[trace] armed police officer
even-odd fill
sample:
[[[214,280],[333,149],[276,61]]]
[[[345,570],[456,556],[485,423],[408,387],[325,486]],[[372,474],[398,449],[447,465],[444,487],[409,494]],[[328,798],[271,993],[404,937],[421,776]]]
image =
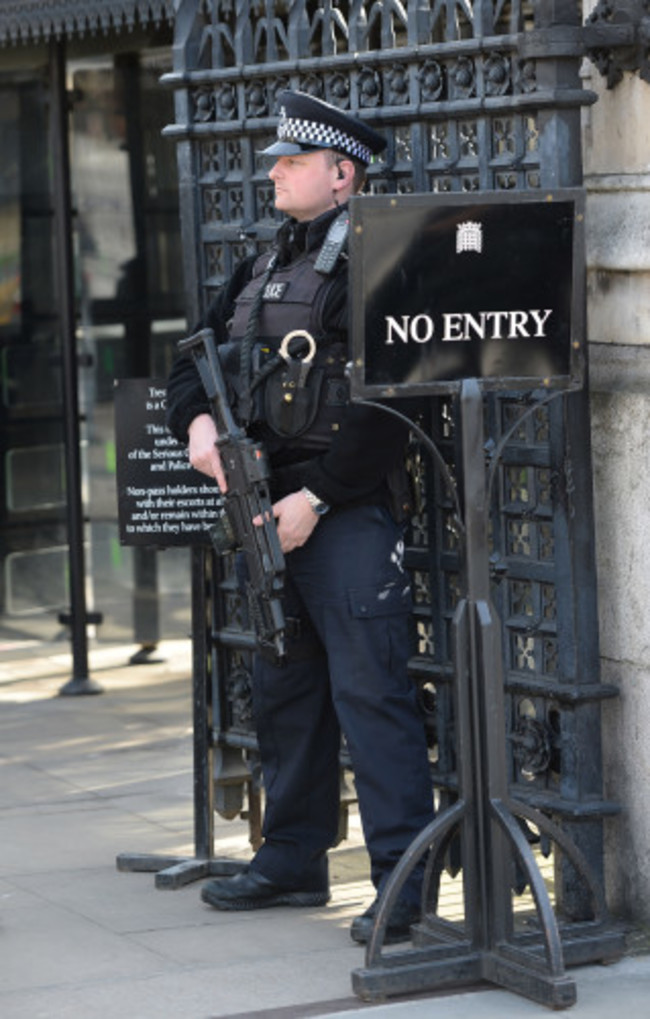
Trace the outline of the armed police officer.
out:
[[[275,189],[275,207],[287,215],[271,251],[242,262],[211,304],[205,322],[222,348],[235,415],[266,448],[271,466],[271,495],[279,540],[286,559],[284,613],[292,622],[286,662],[278,664],[258,656],[253,672],[253,700],[266,800],[262,844],[243,874],[209,881],[202,890],[202,900],[221,910],[324,905],[329,899],[327,852],[337,838],[339,803],[339,757],[342,732],[353,767],[362,824],[377,898],[352,924],[352,938],[364,944],[370,937],[381,891],[404,850],[433,817],[432,795],[424,727],[407,673],[410,591],[402,560],[403,542],[394,482],[403,465],[405,433],[388,414],[349,402],[345,374],[348,351],[347,265],[344,243],[347,200],[363,188],[367,164],[385,147],[384,139],[366,124],[307,94],[288,91],[281,93],[277,140],[264,152],[275,159],[269,174]],[[218,452],[216,429],[199,376],[190,358],[180,357],[168,383],[168,420],[171,431],[188,445],[191,465],[214,478],[223,492],[228,487]],[[421,875],[412,874],[389,918],[386,942],[405,940],[419,915]],[[284,339],[298,330],[284,361],[276,355]]]

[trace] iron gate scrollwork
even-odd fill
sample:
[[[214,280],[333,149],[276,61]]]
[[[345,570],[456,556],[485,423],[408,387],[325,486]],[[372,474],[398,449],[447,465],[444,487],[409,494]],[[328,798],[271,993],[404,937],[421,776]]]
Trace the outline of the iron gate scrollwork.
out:
[[[582,46],[579,4],[494,0],[221,0],[182,0],[176,15],[174,71],[163,80],[176,91],[176,120],[165,133],[177,141],[189,319],[196,321],[241,257],[266,248],[278,227],[272,186],[257,156],[273,136],[279,90],[297,87],[368,120],[388,139],[386,153],[369,168],[369,190],[374,194],[551,189],[581,185],[580,109],[596,97],[582,89],[579,74]],[[603,822],[617,807],[603,799],[599,706],[616,691],[599,683],[597,615],[589,454],[588,396],[583,391],[534,407],[535,393],[499,393],[484,397],[485,466],[490,482],[490,578],[502,634],[507,775],[512,797],[552,819],[573,840],[602,884]],[[441,806],[454,803],[458,789],[453,702],[453,617],[462,594],[461,553],[454,500],[444,476],[415,440],[409,456],[418,500],[409,528],[406,557],[414,588],[412,679],[418,688],[430,736],[433,781]],[[252,640],[230,566],[211,560],[207,578],[216,607],[205,623],[214,716],[211,739],[226,767],[217,778],[217,806],[227,817],[242,808],[244,780],[240,764],[255,753],[248,676]],[[435,442],[452,476],[458,475],[458,403],[452,396],[432,399],[423,406],[421,424]],[[566,854],[555,848],[554,906],[560,914],[579,920],[591,916],[592,904]],[[548,857],[552,841],[522,821],[524,833]],[[459,866],[454,841],[450,839],[445,864],[453,875]]]

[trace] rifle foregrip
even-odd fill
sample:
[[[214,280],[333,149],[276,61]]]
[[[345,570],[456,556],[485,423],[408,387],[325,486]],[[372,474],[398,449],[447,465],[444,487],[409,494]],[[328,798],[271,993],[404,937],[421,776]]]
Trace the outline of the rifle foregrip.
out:
[[[224,499],[224,513],[209,531],[216,552],[223,554],[241,549],[246,560],[249,577],[247,587],[250,621],[255,632],[260,652],[276,661],[283,660],[285,653],[285,623],[281,599],[285,564],[273,517],[268,485],[269,468],[264,448],[250,438],[235,422],[227,397],[224,379],[215,344],[213,329],[205,328],[178,343],[179,352],[192,354],[208,399],[219,436],[217,441],[228,486]],[[263,523],[258,527],[251,520],[260,515]]]

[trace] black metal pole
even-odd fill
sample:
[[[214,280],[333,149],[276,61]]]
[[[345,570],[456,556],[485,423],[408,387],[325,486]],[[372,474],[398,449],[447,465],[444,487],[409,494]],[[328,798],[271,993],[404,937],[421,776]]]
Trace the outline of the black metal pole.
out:
[[[214,852],[214,754],[212,746],[212,669],[207,670],[212,656],[212,616],[214,605],[214,577],[212,568],[208,578],[206,571],[210,555],[209,550],[201,546],[192,548],[192,626],[194,762],[194,810],[195,854],[198,859],[211,860]],[[209,604],[206,588],[209,582],[211,587]]]
[[[152,339],[150,300],[147,265],[147,191],[145,169],[144,127],[142,114],[143,92],[139,54],[128,53],[115,56],[116,87],[125,122],[126,146],[129,158],[129,175],[135,246],[135,257],[125,264],[121,284],[127,377],[148,377],[151,373]],[[145,664],[156,660],[153,656],[160,639],[160,622],[158,580],[158,549],[146,546],[134,546],[133,551],[133,611],[134,637],[140,648],[130,657],[130,665]]]
[[[50,48],[51,121],[50,126],[53,179],[55,266],[60,318],[65,449],[70,611],[70,621],[72,653],[72,677],[58,692],[63,695],[102,693],[102,686],[89,678],[85,586],[84,533],[81,486],[80,445],[75,316],[74,275],[67,97],[65,75],[65,50],[64,43],[53,41]]]

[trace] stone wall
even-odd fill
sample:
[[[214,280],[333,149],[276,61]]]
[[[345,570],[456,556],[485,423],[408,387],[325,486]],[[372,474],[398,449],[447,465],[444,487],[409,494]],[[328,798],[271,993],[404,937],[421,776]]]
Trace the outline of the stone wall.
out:
[[[585,85],[599,94],[598,103],[584,111],[583,134],[585,182],[587,193],[587,248],[589,375],[591,402],[602,681],[618,685],[620,697],[603,705],[605,795],[621,803],[623,813],[606,828],[606,879],[612,911],[650,923],[650,430],[650,85],[631,72],[611,91],[592,65],[585,65]]]

